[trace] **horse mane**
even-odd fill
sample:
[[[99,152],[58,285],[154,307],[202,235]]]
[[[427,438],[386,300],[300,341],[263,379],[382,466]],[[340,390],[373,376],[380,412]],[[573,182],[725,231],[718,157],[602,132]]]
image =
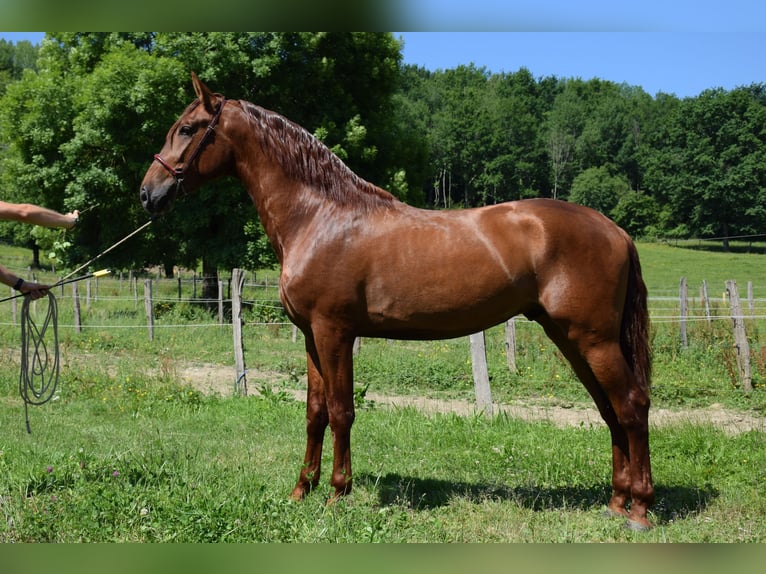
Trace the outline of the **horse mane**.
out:
[[[289,177],[297,179],[328,199],[343,205],[368,209],[384,206],[390,206],[395,200],[393,195],[358,176],[343,161],[318,139],[299,125],[276,113],[246,101],[240,101],[244,110],[254,123],[254,135],[259,139],[264,150],[271,159],[279,163]]]

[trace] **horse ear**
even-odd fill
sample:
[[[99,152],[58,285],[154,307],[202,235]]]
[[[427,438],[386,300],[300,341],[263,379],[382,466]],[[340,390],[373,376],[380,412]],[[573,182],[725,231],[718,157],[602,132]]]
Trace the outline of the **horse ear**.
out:
[[[207,86],[200,80],[193,71],[191,74],[194,88],[196,94],[207,111],[212,114],[215,110],[213,103],[214,96]]]

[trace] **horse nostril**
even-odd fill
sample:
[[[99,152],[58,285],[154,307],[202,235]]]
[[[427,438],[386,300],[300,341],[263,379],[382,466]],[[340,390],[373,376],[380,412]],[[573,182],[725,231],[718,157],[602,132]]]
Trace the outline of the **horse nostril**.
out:
[[[149,194],[146,188],[142,187],[140,191],[140,201],[145,208],[148,205],[149,201]]]

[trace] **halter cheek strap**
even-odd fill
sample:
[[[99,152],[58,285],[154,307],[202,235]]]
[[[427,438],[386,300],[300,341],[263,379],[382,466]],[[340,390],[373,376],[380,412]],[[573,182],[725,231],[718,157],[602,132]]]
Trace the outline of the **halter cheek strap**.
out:
[[[227,100],[224,97],[220,103],[218,108],[206,129],[201,139],[185,164],[180,167],[173,167],[158,154],[154,154],[154,160],[156,161],[171,174],[175,181],[177,186],[181,188],[183,183],[184,175],[188,167],[197,159],[210,136],[214,132],[221,115],[224,106]]]

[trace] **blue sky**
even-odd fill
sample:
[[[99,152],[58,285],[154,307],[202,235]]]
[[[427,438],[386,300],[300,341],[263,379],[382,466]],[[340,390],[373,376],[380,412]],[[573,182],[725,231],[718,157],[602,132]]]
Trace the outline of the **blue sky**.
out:
[[[525,66],[535,77],[552,76],[563,78],[578,77],[584,79],[598,78],[641,87],[653,97],[660,91],[682,97],[696,96],[705,89],[720,87],[729,90],[741,85],[766,82],[766,33],[749,32],[434,32],[397,32],[404,41],[403,57],[406,63],[417,64],[431,70],[453,68],[458,65],[473,63],[492,72],[514,72]]]
[[[556,32],[552,31],[518,32],[394,32],[404,40],[404,63],[421,65],[431,70],[453,68],[461,64],[474,64],[494,72],[514,72],[525,66],[535,77],[552,76],[563,78],[578,77],[584,79],[598,78],[641,87],[652,96],[662,92],[691,98],[706,89],[720,87],[729,90],[738,86],[766,82],[766,31],[750,28],[746,16],[759,17],[752,9],[763,12],[759,25],[766,26],[766,8],[752,7],[750,12],[733,12],[737,18],[723,17],[717,30],[699,15],[675,29],[658,21],[653,26],[634,19],[634,28],[648,28],[644,31],[617,31]],[[29,39],[37,44],[43,33],[0,33],[0,37],[14,41]],[[445,1],[440,18],[459,17],[460,5]],[[698,10],[712,18],[711,13],[705,12],[706,0],[698,0]],[[498,3],[498,15],[511,3],[505,0]],[[413,6],[424,6],[433,0],[414,0]],[[604,28],[620,29],[620,21],[613,21]],[[539,0],[542,5],[553,4],[556,0]],[[482,6],[496,4],[491,0],[483,0]],[[531,18],[525,28],[535,28]],[[734,7],[742,0],[729,0]],[[672,0],[667,0],[667,4],[678,5]],[[645,0],[650,6],[656,0]],[[556,29],[549,21],[548,29]]]
[[[589,32],[615,31],[628,32],[702,32],[743,31],[764,32],[764,3],[752,0],[643,0],[636,2],[613,0],[445,0],[392,0],[400,12],[396,15],[407,22],[405,29],[428,31],[556,31]]]

